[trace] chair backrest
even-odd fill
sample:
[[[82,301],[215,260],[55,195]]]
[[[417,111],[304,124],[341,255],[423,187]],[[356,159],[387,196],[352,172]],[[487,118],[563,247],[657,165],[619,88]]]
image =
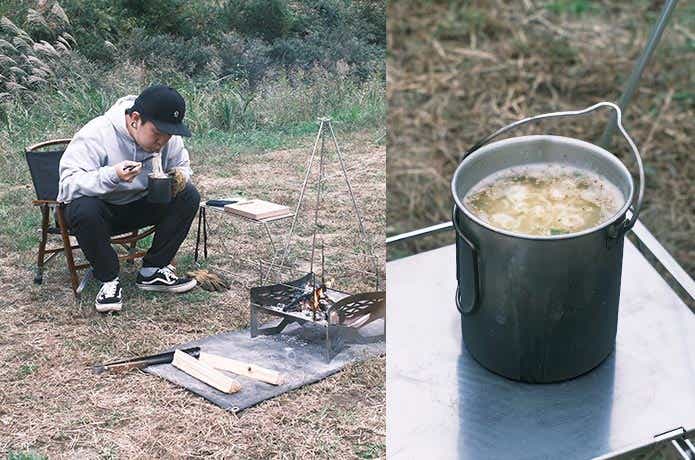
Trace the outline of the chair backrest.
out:
[[[59,178],[59,166],[60,160],[71,139],[58,139],[37,144],[26,148],[25,153],[26,159],[38,200],[56,200],[58,194]],[[47,151],[43,149],[51,147]]]

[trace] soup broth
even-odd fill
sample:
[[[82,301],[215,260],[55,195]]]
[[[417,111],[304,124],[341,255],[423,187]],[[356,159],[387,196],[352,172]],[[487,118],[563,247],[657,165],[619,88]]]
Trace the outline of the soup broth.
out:
[[[625,200],[619,189],[604,177],[589,171],[565,165],[546,163],[504,169],[484,179],[469,191],[464,198],[464,205],[477,216],[494,227],[529,235],[554,235],[578,232],[595,226],[609,219],[623,206]]]

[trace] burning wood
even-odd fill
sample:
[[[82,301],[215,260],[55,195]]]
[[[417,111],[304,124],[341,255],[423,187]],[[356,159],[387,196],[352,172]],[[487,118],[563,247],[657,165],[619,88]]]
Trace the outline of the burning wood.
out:
[[[291,311],[303,311],[308,310],[312,312],[313,319],[316,320],[317,313],[325,311],[327,307],[335,303],[327,296],[327,290],[332,286],[332,280],[324,282],[308,292],[303,293],[294,298],[294,299],[282,309],[286,312]]]

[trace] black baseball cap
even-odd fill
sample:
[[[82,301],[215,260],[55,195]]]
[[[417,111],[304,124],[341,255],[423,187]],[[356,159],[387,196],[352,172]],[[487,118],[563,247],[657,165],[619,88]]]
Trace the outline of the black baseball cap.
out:
[[[183,123],[186,107],[183,97],[174,89],[165,85],[155,85],[147,88],[136,98],[130,111],[136,111],[154,124],[159,131],[168,134],[190,137],[191,133],[187,126]]]

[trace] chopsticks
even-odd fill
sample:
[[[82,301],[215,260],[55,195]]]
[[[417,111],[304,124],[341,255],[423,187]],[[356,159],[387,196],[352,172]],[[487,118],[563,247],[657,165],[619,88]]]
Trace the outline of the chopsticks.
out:
[[[151,155],[140,161],[140,163],[141,165],[145,163],[155,157],[155,155]],[[135,168],[138,165],[131,165],[124,167],[124,171],[129,171]]]

